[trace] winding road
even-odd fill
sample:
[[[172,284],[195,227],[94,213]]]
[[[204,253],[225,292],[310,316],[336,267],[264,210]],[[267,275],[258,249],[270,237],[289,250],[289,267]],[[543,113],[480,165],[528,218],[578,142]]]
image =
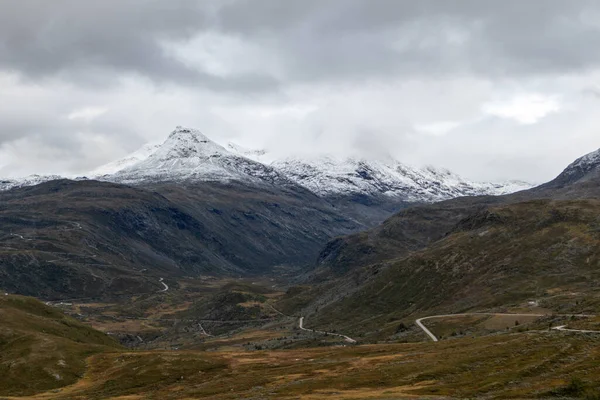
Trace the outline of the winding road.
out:
[[[353,339],[345,335],[338,334],[329,332],[320,331],[304,328],[303,323],[304,325],[304,317],[300,317],[299,322],[299,327],[301,330],[320,334],[336,336],[344,338],[346,342],[351,343],[356,343],[356,340]]]
[[[418,319],[415,321],[417,326],[435,342],[440,340],[421,322],[430,319],[442,318],[466,316],[500,316],[533,317],[541,317],[553,315],[554,314],[526,314],[504,313],[485,313],[471,313],[451,314],[430,316]],[[600,331],[585,330],[567,329],[566,325],[552,328],[552,330],[571,332],[588,333],[596,333],[600,334]],[[595,317],[595,315],[585,314],[559,314],[554,316],[569,317]]]

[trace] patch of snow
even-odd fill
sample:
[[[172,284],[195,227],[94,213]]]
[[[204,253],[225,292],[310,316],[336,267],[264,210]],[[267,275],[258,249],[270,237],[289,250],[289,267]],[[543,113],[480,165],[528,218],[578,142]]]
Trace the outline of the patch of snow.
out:
[[[21,178],[9,179],[0,179],[0,191],[4,191],[16,188],[26,187],[33,186],[46,182],[54,180],[63,179],[63,177],[58,175],[32,175],[25,177]]]

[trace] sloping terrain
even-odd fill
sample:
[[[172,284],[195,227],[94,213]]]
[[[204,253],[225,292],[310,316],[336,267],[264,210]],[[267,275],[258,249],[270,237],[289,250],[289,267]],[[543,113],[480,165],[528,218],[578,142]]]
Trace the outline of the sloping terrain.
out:
[[[215,275],[264,273],[278,265],[300,265],[312,263],[321,247],[329,238],[357,230],[360,224],[339,214],[332,206],[303,189],[285,189],[204,183],[198,186],[167,185],[155,186],[150,190],[94,181],[63,181],[48,182],[38,186],[0,193],[0,275],[2,288],[7,291],[47,298],[91,297],[106,294],[147,292],[160,290],[159,277],[208,274]]]
[[[366,231],[334,239],[321,251],[318,264],[325,275],[332,272],[339,274],[354,268],[407,255],[410,251],[419,250],[447,235],[461,219],[497,204],[511,204],[538,199],[572,200],[594,198],[600,197],[600,150],[580,158],[566,168],[557,178],[550,182],[531,189],[500,196],[463,197],[427,205],[416,205],[404,210],[389,218],[381,225]]]
[[[596,151],[583,156],[576,160],[565,169],[558,177],[542,186],[542,188],[563,188],[578,183],[593,181],[600,179],[600,149]]]
[[[318,196],[324,198],[337,205],[368,205],[374,208],[381,204],[396,204],[430,202],[465,196],[506,194],[529,188],[530,184],[517,181],[499,183],[481,182],[471,182],[445,169],[430,167],[417,168],[406,165],[390,156],[377,159],[349,157],[341,158],[330,155],[315,155],[274,160],[267,150],[252,150],[230,143],[225,147],[211,140],[198,130],[177,126],[162,144],[148,144],[132,154],[91,171],[87,176],[99,180],[136,185],[143,185],[161,182],[215,182],[226,183],[234,181],[251,185],[272,184],[280,187],[298,185]],[[0,180],[0,190],[32,185],[61,178],[54,176],[32,176],[27,178]],[[361,207],[363,212],[370,212],[366,207]],[[85,176],[77,180],[87,180]]]
[[[329,242],[319,255],[317,275],[322,275],[326,277],[330,275],[339,276],[355,268],[386,260],[404,256],[413,251],[421,249],[445,236],[459,221],[478,209],[483,209],[488,205],[503,201],[501,197],[471,197],[451,200],[430,205],[413,206],[401,211],[388,219],[380,225],[369,230],[346,236],[337,238]]]
[[[405,319],[410,322],[418,315],[452,314],[460,312],[518,307],[531,301],[556,312],[596,314],[600,308],[600,199],[571,201],[538,200],[508,205],[493,206],[470,215],[459,222],[448,235],[423,249],[398,258],[351,271],[341,278],[326,283],[319,289],[306,289],[313,296],[310,301],[293,301],[295,296],[301,299],[306,293],[290,294],[291,298],[281,303],[288,312],[309,313],[313,325],[327,329],[340,329],[350,333],[358,332],[375,337],[391,336],[398,320]],[[294,305],[305,310],[294,310]]]
[[[94,353],[117,351],[122,348],[109,337],[82,324],[51,307],[45,305],[34,299],[18,296],[1,295],[0,300],[0,396],[17,395],[26,395],[57,388],[72,384],[82,377],[86,369],[85,359]]]

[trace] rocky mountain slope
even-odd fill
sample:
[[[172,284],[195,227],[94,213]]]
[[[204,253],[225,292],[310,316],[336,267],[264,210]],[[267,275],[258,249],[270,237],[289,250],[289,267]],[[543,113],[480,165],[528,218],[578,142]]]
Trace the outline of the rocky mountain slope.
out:
[[[341,214],[367,225],[377,224],[409,204],[417,202],[432,202],[456,197],[486,194],[504,194],[528,188],[528,184],[521,182],[511,182],[500,184],[469,182],[448,171],[430,167],[422,169],[412,168],[390,158],[383,161],[351,158],[341,159],[326,156],[303,158],[292,158],[266,163],[272,157],[265,150],[251,150],[229,142],[226,148],[212,141],[198,130],[177,127],[163,144],[150,153],[144,150],[99,170],[113,170],[115,165],[127,166],[109,175],[92,175],[95,179],[140,186],[149,185],[161,182],[187,182],[191,183],[210,182],[237,182],[245,185],[256,186],[301,187],[335,206]],[[132,164],[131,159],[140,159]]]
[[[449,173],[425,172],[404,168],[399,164],[366,164],[361,161],[337,165],[337,177],[320,171],[314,175],[326,182],[347,174],[345,182],[359,190],[336,193],[318,191],[296,174],[252,160],[218,145],[196,130],[177,128],[161,146],[149,148],[105,170],[123,169],[100,177],[105,183],[91,180],[69,181],[61,180],[0,192],[0,274],[3,288],[9,291],[48,298],[83,297],[129,292],[146,292],[160,289],[159,278],[190,276],[267,274],[282,265],[298,267],[312,265],[329,239],[368,228],[409,204],[406,199],[433,199],[470,193],[477,189]],[[461,198],[444,209],[415,209],[367,234],[368,242],[362,243],[363,233],[349,240],[344,238],[330,244],[321,255],[322,268],[334,268],[341,274],[353,267],[414,251],[442,237],[458,221],[470,212],[472,198]],[[400,185],[390,183],[391,167]],[[457,181],[455,186],[446,183]]]
[[[89,173],[89,176],[96,177],[115,174],[120,171],[128,168],[140,162],[145,160],[153,154],[160,148],[162,144],[147,144],[138,150],[124,158],[111,162],[96,169]]]
[[[206,275],[252,275],[269,273],[276,266],[299,266],[312,263],[323,244],[331,237],[349,233],[360,228],[360,224],[339,214],[331,205],[302,188],[282,189],[228,184],[206,183],[188,186],[163,184],[144,189],[103,182],[62,180],[0,193],[0,285],[6,291],[48,298],[65,298],[99,296],[109,294],[160,291],[159,278]]]

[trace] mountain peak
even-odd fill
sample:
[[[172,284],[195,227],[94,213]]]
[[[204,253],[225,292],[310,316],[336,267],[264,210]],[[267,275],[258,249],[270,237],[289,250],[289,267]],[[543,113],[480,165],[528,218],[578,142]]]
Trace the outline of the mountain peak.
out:
[[[178,126],[171,133],[163,144],[145,159],[121,170],[117,174],[107,179],[121,183],[179,181],[207,181],[226,182],[234,180],[243,182],[264,183],[282,183],[288,181],[276,171],[270,167],[230,151],[210,139],[198,130],[184,127]]]
[[[214,143],[199,130],[180,126],[177,126],[171,133],[166,141],[173,140],[180,140],[189,141],[195,143]]]
[[[594,180],[600,180],[600,149],[599,149],[577,159],[564,170],[557,178],[550,182],[541,186],[542,187],[564,187],[579,182]]]
[[[193,158],[207,158],[223,156],[230,153],[225,148],[212,141],[199,130],[177,126],[175,130],[171,133],[167,139],[154,154],[148,158],[167,160]]]

